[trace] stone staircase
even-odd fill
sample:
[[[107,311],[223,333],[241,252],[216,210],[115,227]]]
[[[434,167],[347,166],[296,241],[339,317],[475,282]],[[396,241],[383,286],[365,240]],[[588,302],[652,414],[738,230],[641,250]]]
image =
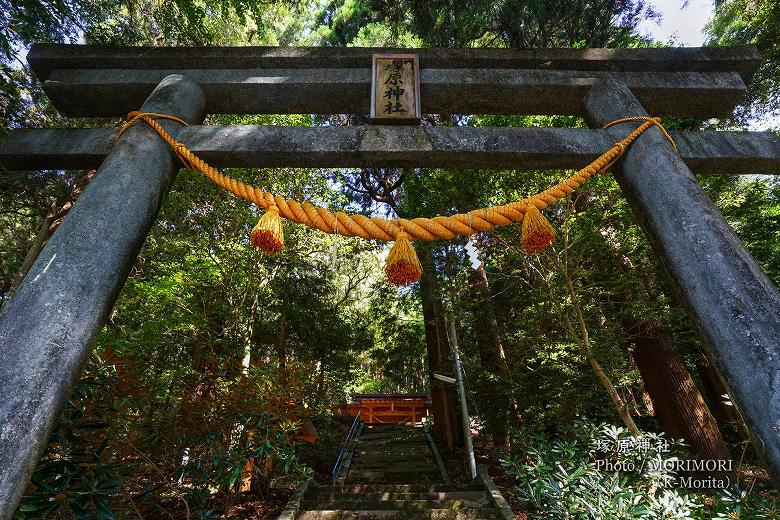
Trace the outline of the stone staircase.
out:
[[[295,514],[289,517],[301,520],[332,519],[370,519],[377,518],[463,520],[499,519],[507,520],[507,513],[496,506],[495,495],[485,484],[484,479],[478,478],[467,484],[448,484],[442,472],[423,428],[409,426],[365,426],[336,485],[310,485],[299,496]]]

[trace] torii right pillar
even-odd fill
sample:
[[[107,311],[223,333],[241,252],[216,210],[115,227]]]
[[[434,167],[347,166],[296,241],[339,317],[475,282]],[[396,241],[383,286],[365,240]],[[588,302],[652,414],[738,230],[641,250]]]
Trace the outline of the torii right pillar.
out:
[[[643,228],[684,300],[689,314],[704,339],[706,345],[735,402],[749,427],[754,446],[763,457],[776,485],[780,485],[780,293],[761,269],[698,183],[694,176],[656,127],[647,131],[630,146],[614,171],[614,175],[638,222]],[[593,87],[584,98],[584,111],[589,126],[599,128],[608,122],[624,117],[649,115],[622,81],[610,78]],[[610,135],[617,141],[640,124],[628,122],[609,128]]]

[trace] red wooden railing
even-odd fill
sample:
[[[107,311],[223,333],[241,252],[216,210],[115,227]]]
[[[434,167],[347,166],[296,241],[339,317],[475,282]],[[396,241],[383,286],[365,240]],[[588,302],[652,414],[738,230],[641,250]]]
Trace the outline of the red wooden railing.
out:
[[[367,424],[416,424],[422,422],[423,418],[431,415],[431,399],[429,394],[358,394],[353,397],[351,402],[341,406],[335,412],[340,415],[355,416],[360,412],[361,421]]]

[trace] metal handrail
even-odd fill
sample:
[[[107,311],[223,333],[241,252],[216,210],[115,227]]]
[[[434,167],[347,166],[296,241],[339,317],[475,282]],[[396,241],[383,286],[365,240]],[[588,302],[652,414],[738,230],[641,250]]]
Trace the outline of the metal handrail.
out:
[[[359,426],[361,424],[360,417],[360,412],[359,410],[353,422],[351,428],[344,442],[338,455],[337,460],[332,471],[332,484],[335,485],[344,460],[345,455],[349,444],[353,441]]]

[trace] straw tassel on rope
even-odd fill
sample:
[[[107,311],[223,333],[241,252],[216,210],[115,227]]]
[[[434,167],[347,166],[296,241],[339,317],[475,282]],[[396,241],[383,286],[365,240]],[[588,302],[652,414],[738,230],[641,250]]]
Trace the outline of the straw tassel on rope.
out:
[[[393,284],[399,286],[412,284],[418,281],[421,277],[422,269],[419,260],[406,232],[402,230],[397,235],[393,246],[387,258],[385,271],[389,281]]]
[[[279,215],[279,211],[277,205],[271,205],[251,232],[251,240],[252,244],[264,252],[270,254],[278,253],[284,249],[284,245],[283,224]]]
[[[523,217],[522,224],[522,241],[525,251],[529,253],[536,253],[544,250],[555,241],[556,235],[555,231],[549,222],[534,204],[529,204]]]
[[[285,247],[281,217],[327,232],[385,241],[396,241],[387,259],[386,272],[391,282],[397,285],[408,285],[419,280],[422,270],[410,240],[448,240],[458,236],[467,236],[522,220],[522,240],[525,250],[530,253],[542,251],[555,240],[555,231],[533,202],[544,202],[545,207],[565,197],[589,179],[592,175],[605,172],[617,162],[626,150],[647,128],[657,127],[676,151],[676,145],[658,118],[639,116],[619,119],[608,123],[604,127],[631,121],[643,121],[639,126],[589,164],[561,182],[525,200],[471,211],[466,215],[461,214],[404,220],[405,229],[396,227],[401,224],[381,218],[339,212],[336,216],[326,208],[279,197],[224,174],[209,165],[172,137],[154,118],[167,119],[186,126],[186,121],[164,114],[140,112],[131,112],[126,123],[118,131],[115,141],[130,127],[140,121],[146,122],[172,149],[186,167],[198,171],[215,183],[235,196],[267,210],[253,230],[251,236],[251,243],[267,253],[277,253]],[[334,218],[344,227],[330,226],[326,222]]]

